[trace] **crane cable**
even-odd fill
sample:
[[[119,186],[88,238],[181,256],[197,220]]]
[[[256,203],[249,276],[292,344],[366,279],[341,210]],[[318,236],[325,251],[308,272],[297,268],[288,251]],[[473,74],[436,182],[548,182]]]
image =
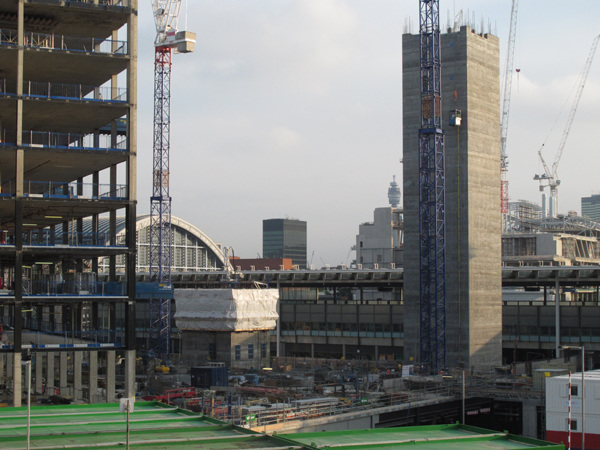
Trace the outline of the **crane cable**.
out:
[[[550,129],[538,151],[541,158],[541,152],[556,127],[558,122],[566,108],[569,103],[575,89],[579,85],[579,81],[575,84],[574,84],[569,94],[565,100],[557,116]]]
[[[577,110],[592,62],[600,39],[600,34],[594,38],[590,52],[588,55],[584,70],[573,87],[571,93],[577,86],[577,93],[575,94],[574,103],[571,109],[559,146],[552,168],[552,174],[548,170],[541,154],[541,148],[538,152],[548,176],[555,178],[558,164],[562,156],[567,137],[569,133],[575,114]],[[571,97],[570,93],[567,101]],[[546,141],[543,142],[542,149],[543,147]]]

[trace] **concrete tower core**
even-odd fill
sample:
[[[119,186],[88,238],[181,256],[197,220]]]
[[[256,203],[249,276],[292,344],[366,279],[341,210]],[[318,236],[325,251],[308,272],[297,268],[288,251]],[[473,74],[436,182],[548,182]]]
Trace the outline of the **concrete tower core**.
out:
[[[488,34],[478,35],[470,27],[462,26],[460,31],[441,35],[442,73],[442,105],[445,136],[445,183],[446,251],[446,363],[448,367],[460,366],[482,368],[501,364],[502,338],[500,172],[500,127],[499,38]],[[418,130],[420,126],[420,35],[403,35],[403,171],[405,238],[405,288],[404,355],[406,360],[412,357],[418,362],[420,346],[419,290],[419,211]],[[460,127],[448,125],[453,110],[462,110],[462,123]]]

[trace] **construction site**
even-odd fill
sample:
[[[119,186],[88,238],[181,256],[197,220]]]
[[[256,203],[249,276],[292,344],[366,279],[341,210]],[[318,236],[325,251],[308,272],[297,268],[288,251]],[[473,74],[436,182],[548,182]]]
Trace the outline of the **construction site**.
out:
[[[380,229],[383,239],[361,224],[356,246],[373,261],[334,268],[237,270],[232,249],[213,242],[198,226],[172,216],[169,180],[171,72],[176,60],[194,51],[195,34],[177,25],[183,1],[151,1],[155,24],[153,156],[152,173],[140,178],[152,183],[149,216],[137,216],[137,159],[148,155],[137,150],[138,8],[138,0],[13,0],[0,4],[0,237],[0,405],[16,410],[30,404],[123,404],[126,413],[134,403],[152,409],[159,403],[200,414],[209,423],[266,433],[297,433],[453,424],[496,430],[531,439],[528,446],[543,446],[546,433],[546,379],[600,366],[600,224],[590,218],[558,214],[558,166],[588,77],[600,36],[593,40],[554,162],[550,167],[539,150],[545,173],[535,176],[544,195],[541,207],[526,201],[508,203],[506,147],[518,3],[513,0],[506,63],[500,67],[500,40],[461,17],[441,32],[438,0],[420,0],[420,32],[403,34],[403,204],[394,178],[395,202],[374,216],[390,223]],[[385,249],[363,247],[362,232],[376,242],[390,242]],[[288,443],[286,448],[316,448],[324,444]],[[577,440],[585,441],[585,428],[570,427]],[[582,421],[588,400],[583,389],[580,399]],[[258,444],[230,448],[263,448]]]

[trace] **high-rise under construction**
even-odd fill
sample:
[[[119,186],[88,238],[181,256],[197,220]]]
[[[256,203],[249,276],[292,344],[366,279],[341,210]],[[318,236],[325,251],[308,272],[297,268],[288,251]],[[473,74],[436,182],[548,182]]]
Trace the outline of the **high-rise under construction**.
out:
[[[441,73],[443,120],[445,132],[446,308],[445,332],[446,340],[446,363],[449,368],[459,365],[480,367],[500,365],[502,348],[501,299],[500,118],[499,63],[499,40],[495,36],[478,33],[464,25],[460,30],[441,35]],[[420,35],[405,34],[403,39],[403,165],[405,237],[405,287],[404,356],[418,361],[420,344],[419,273],[419,196],[418,131],[421,125],[420,70]],[[463,121],[450,123],[458,110]]]
[[[51,392],[93,402],[98,401],[98,366],[106,367],[106,400],[114,400],[115,365],[122,363],[126,394],[133,394],[135,363],[135,316],[136,130],[137,0],[80,0],[76,1],[10,0],[0,2],[0,238],[0,272],[5,288],[0,291],[0,322],[5,326],[0,348],[0,382],[12,386],[13,404],[20,406],[23,388],[31,381],[33,392]],[[97,278],[99,258],[109,258],[109,281],[100,283]],[[125,254],[125,281],[117,280],[116,258]],[[117,215],[126,217],[125,239],[117,239]],[[99,229],[99,220],[106,217],[111,221],[107,232]],[[30,364],[31,380],[25,380],[22,367]],[[92,220],[91,231],[83,229],[84,220]]]

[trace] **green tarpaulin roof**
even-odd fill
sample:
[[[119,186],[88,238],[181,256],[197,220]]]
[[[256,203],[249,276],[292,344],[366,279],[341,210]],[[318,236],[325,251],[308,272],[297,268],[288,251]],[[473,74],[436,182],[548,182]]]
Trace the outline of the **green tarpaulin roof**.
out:
[[[418,444],[420,449],[520,449],[527,448],[564,449],[564,446],[468,426],[454,425],[442,425],[362,430],[264,435],[247,429],[222,422],[185,410],[154,402],[136,402],[134,412],[129,414],[129,446],[133,448],[170,449],[174,448],[201,449],[318,449],[336,448],[343,449],[391,449]],[[119,412],[120,404],[36,406],[31,408],[31,449],[81,448],[108,449],[125,447],[127,437],[127,414]],[[27,407],[14,408],[0,408],[0,447],[4,449],[25,449],[27,444]]]

